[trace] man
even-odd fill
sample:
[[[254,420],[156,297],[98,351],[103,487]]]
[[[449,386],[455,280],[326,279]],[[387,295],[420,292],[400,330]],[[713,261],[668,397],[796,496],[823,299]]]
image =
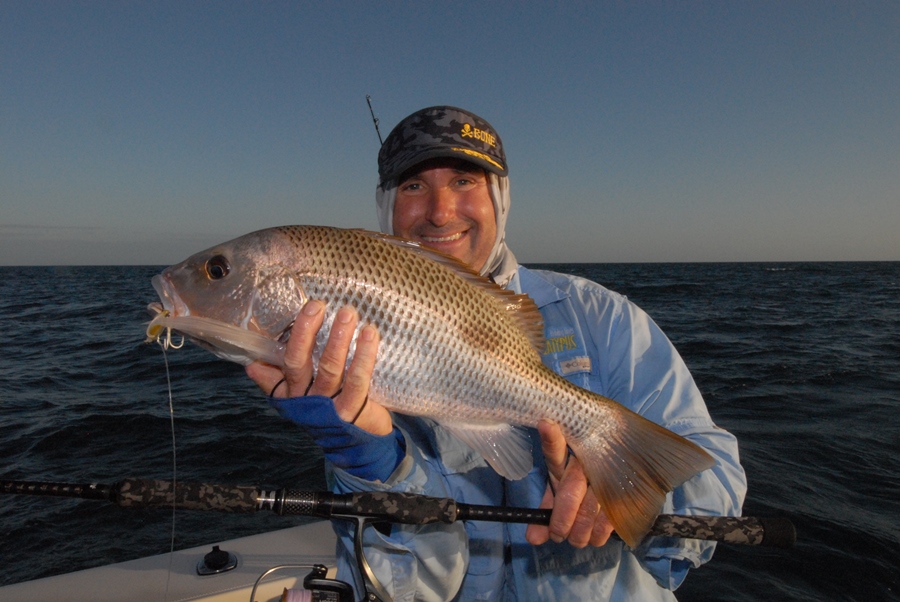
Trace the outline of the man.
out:
[[[332,488],[338,492],[373,490],[416,492],[476,504],[552,507],[550,527],[468,521],[465,525],[394,526],[388,536],[369,528],[364,539],[367,560],[395,600],[674,600],[671,590],[682,582],[688,570],[710,559],[714,543],[651,537],[632,550],[610,535],[613,530],[587,484],[578,460],[570,457],[559,427],[546,421],[532,432],[535,467],[524,479],[510,482],[498,476],[480,457],[434,422],[390,413],[365,397],[379,345],[374,326],[362,326],[350,366],[344,369],[359,317],[349,308],[340,309],[314,378],[311,355],[324,315],[322,304],[310,301],[295,322],[282,370],[256,363],[247,368],[249,376],[275,397],[271,402],[285,416],[304,426],[324,449]],[[715,426],[687,369],[669,341],[647,315],[624,298],[590,281],[552,272],[528,270],[518,264],[505,242],[505,226],[510,204],[507,163],[500,138],[486,121],[467,111],[451,107],[431,107],[413,113],[394,128],[379,153],[378,217],[383,231],[417,241],[458,258],[502,286],[529,294],[541,310],[548,342],[543,362],[572,382],[606,396],[702,446],[716,459],[716,466],[692,478],[668,496],[663,512],[738,515],[747,488],[734,437]],[[335,523],[339,539],[339,579],[353,579],[352,539],[346,525]]]

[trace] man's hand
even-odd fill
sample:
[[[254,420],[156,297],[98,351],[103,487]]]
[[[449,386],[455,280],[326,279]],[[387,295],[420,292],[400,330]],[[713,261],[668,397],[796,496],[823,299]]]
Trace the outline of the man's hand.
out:
[[[590,488],[580,462],[574,457],[569,456],[565,439],[559,426],[555,423],[541,420],[538,427],[550,481],[541,503],[540,508],[552,508],[550,526],[529,525],[526,531],[526,538],[532,545],[540,545],[551,539],[557,543],[565,540],[578,549],[588,545],[601,546],[606,543],[613,529]]]
[[[344,369],[351,342],[359,320],[357,312],[349,307],[343,307],[338,312],[319,362],[319,368],[314,382],[312,355],[316,336],[325,318],[324,303],[312,300],[305,305],[296,319],[285,352],[285,365],[283,369],[256,361],[245,368],[247,374],[262,390],[276,397],[300,397],[308,394],[333,397],[336,410],[341,419],[375,435],[383,436],[391,433],[393,428],[390,415],[386,409],[367,397],[377,354],[379,338],[376,328],[371,325],[364,326],[358,336],[354,356],[345,374]],[[284,378],[284,384],[278,384]]]

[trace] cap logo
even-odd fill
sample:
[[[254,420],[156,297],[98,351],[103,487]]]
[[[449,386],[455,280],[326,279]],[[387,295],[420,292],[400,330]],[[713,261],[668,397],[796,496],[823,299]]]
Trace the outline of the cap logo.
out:
[[[462,137],[470,137],[486,143],[492,147],[496,146],[496,137],[488,131],[476,128],[472,128],[469,124],[465,124],[462,129],[461,132]]]

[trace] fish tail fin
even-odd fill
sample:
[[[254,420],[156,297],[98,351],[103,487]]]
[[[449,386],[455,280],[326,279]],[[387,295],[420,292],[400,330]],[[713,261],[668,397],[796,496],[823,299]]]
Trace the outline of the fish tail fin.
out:
[[[571,445],[584,468],[588,480],[602,508],[621,538],[632,548],[636,547],[651,528],[664,503],[666,494],[698,473],[715,465],[715,460],[699,446],[676,434],[622,407],[621,427],[615,436],[593,434],[581,442],[572,441]]]

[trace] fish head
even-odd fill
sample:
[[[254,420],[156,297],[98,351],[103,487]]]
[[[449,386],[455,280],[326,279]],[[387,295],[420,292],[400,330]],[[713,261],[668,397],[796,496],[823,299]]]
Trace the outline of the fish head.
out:
[[[296,262],[296,247],[272,228],[249,234],[198,253],[152,277],[152,284],[160,299],[159,303],[150,304],[149,308],[158,314],[160,326],[174,328],[208,347],[216,347],[216,341],[204,340],[190,329],[190,325],[203,323],[247,331],[275,341],[285,342],[296,315],[308,299],[291,265]]]

